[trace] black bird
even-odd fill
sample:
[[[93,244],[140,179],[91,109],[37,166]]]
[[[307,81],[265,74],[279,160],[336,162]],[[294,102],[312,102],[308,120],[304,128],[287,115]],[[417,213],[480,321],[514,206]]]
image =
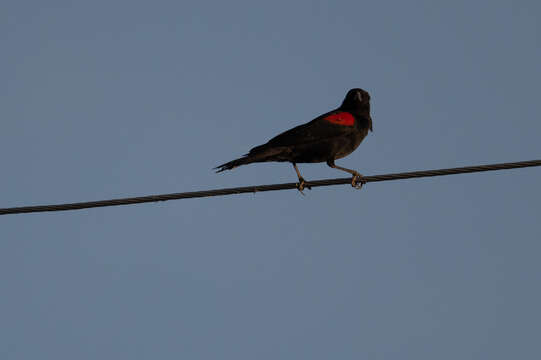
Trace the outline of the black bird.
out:
[[[259,162],[291,162],[299,179],[298,189],[302,192],[305,186],[305,182],[297,167],[296,163],[309,163],[326,162],[329,167],[345,171],[352,174],[352,186],[358,188],[362,186],[362,175],[356,171],[335,165],[335,160],[346,156],[353,152],[372,129],[372,120],[370,114],[370,96],[368,92],[359,88],[355,88],[348,91],[341,105],[336,109],[319,116],[310,122],[293,128],[278,135],[262,145],[254,147],[242,157],[215,167],[217,173],[225,170],[229,170],[242,165]]]

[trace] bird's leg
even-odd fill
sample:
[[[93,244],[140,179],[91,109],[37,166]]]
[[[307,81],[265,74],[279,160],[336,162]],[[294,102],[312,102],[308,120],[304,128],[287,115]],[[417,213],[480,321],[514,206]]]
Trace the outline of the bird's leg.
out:
[[[298,185],[297,186],[298,190],[304,195],[303,191],[305,187],[311,190],[311,186],[307,185],[305,185],[305,180],[301,175],[296,164],[297,163],[292,163],[293,166],[297,174],[299,181]]]
[[[349,169],[335,165],[334,160],[334,159],[327,161],[327,165],[332,168],[338,169],[349,173],[353,175],[351,183],[353,187],[357,189],[361,189],[362,187],[366,182],[362,179],[362,175],[356,171],[351,169]]]

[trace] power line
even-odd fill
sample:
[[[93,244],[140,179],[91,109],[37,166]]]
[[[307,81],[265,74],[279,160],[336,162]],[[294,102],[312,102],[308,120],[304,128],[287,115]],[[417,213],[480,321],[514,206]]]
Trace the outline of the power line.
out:
[[[297,189],[297,183],[284,183],[280,184],[263,185],[190,192],[176,193],[127,198],[122,198],[107,200],[49,205],[30,206],[6,208],[0,209],[0,215],[37,212],[58,211],[74,210],[97,207],[101,207],[163,201],[179,199],[196,198],[245,193],[251,193],[291,189]],[[426,177],[450,175],[454,174],[478,172],[500,170],[518,168],[541,166],[541,160],[526,161],[483,165],[441,169],[378,175],[362,177],[364,182],[374,182]],[[351,184],[351,178],[337,178],[331,179],[318,180],[306,182],[306,186],[315,187],[347,184]]]

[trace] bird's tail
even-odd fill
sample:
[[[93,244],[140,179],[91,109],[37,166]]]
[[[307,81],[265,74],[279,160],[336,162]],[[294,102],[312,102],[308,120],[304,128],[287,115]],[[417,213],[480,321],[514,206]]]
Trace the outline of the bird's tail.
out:
[[[257,162],[273,161],[274,156],[281,152],[281,149],[276,149],[268,148],[258,147],[251,150],[250,153],[246,154],[242,157],[228,162],[218,166],[213,169],[218,173],[226,170],[230,170],[239,166]]]
[[[228,162],[218,166],[213,169],[217,171],[215,172],[218,173],[226,170],[230,170],[236,167],[254,162],[248,155],[246,155],[242,157]]]

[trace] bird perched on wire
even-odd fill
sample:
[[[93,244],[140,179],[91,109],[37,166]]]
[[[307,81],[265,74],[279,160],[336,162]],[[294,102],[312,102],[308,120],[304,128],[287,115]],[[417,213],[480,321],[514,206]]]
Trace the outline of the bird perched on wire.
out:
[[[335,165],[335,160],[346,156],[353,152],[372,129],[372,120],[370,114],[370,96],[368,92],[359,88],[355,88],[348,91],[341,105],[336,109],[319,116],[306,124],[300,125],[282,133],[273,138],[266,143],[255,147],[242,157],[215,167],[217,173],[243,165],[259,162],[291,162],[296,172],[299,180],[297,187],[301,192],[306,187],[310,188],[298,170],[297,163],[311,163],[326,162],[329,167],[341,170],[350,173],[352,177],[351,185],[359,189],[363,183],[361,174],[354,170]]]

